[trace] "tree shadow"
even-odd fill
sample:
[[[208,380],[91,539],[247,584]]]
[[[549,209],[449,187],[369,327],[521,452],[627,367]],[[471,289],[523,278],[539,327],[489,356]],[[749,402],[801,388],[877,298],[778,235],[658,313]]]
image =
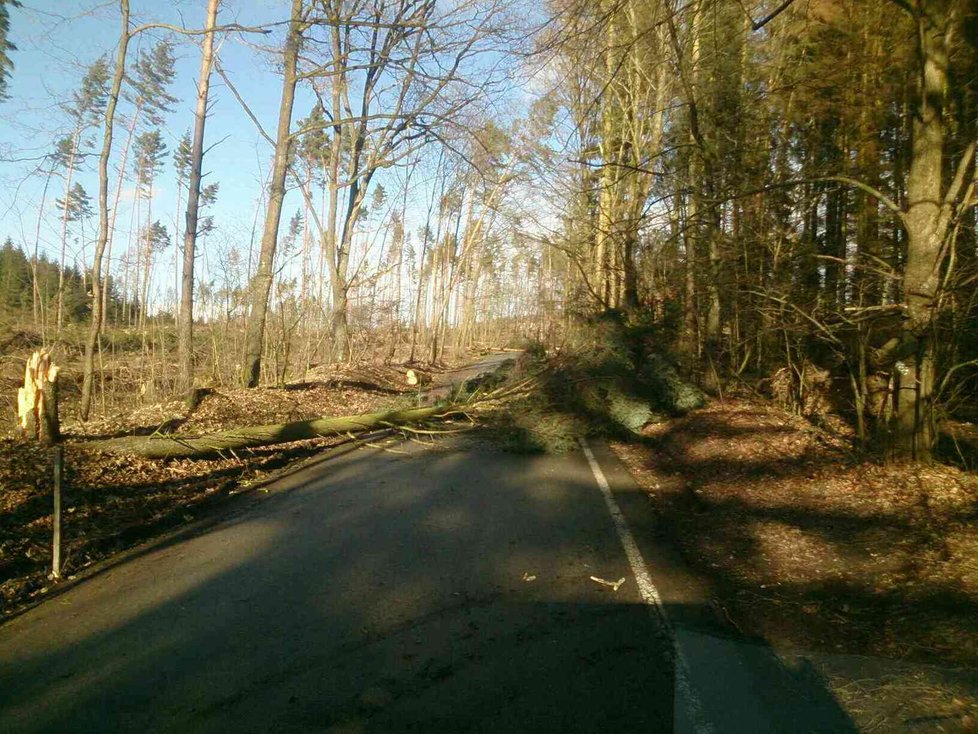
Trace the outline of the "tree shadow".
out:
[[[955,527],[972,528],[978,506],[965,504],[935,516],[926,506],[913,513],[874,506],[822,504],[818,477],[829,477],[841,466],[852,466],[851,460],[830,451],[780,459],[703,455],[685,425],[674,425],[653,440],[645,441],[647,465],[656,478],[656,488],[650,494],[656,516],[656,533],[680,549],[687,564],[717,587],[729,613],[745,629],[810,649],[878,655],[898,656],[929,663],[978,666],[978,599],[963,585],[961,568],[948,567],[947,533]],[[670,440],[681,430],[681,440]]]
[[[403,391],[379,385],[375,383],[366,381],[336,378],[316,381],[310,381],[291,383],[274,388],[288,392],[308,390],[317,387],[348,389],[355,389],[385,395],[395,396],[403,394]]]
[[[74,441],[94,441],[133,436],[149,436],[157,434],[173,434],[188,420],[189,416],[173,417],[160,423],[120,429],[114,431],[95,434],[91,433],[79,433],[75,431],[65,432],[65,438]]]
[[[321,441],[306,441],[291,446],[262,447],[243,452],[232,463],[213,468],[205,474],[190,478],[178,475],[164,481],[152,479],[105,484],[78,484],[72,462],[68,459],[62,493],[62,574],[68,576],[81,572],[92,562],[187,524],[189,520],[209,520],[240,500],[241,494],[251,490],[251,485],[243,486],[241,480],[256,471],[273,472],[322,454],[325,447]],[[50,477],[46,474],[36,493],[21,503],[7,505],[0,513],[0,528],[16,528],[17,534],[11,533],[0,567],[0,583],[16,580],[26,589],[41,587],[50,567],[50,556],[52,499]],[[357,444],[344,439],[329,448],[331,453],[342,452],[347,444]],[[7,616],[26,599],[11,599],[12,610],[0,608]]]
[[[515,457],[487,449],[460,451],[438,446],[407,454],[356,451],[321,470],[299,471],[272,493],[203,532],[178,534],[139,551],[78,587],[0,628],[0,730],[292,731],[309,730],[381,732],[686,730],[689,720],[670,639],[631,583],[614,593],[587,578],[629,573],[600,494],[588,479],[582,457]],[[710,697],[707,714],[726,724],[763,715],[768,730],[853,731],[853,726],[813,669],[785,670],[765,648],[736,646],[732,651],[753,661],[731,690],[744,690],[744,699]],[[700,627],[687,632],[713,651],[731,642],[720,632]]]

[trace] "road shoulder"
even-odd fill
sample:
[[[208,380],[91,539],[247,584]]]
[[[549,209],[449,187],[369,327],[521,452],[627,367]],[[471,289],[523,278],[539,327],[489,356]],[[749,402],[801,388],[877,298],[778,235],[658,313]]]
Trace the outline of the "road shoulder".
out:
[[[677,651],[686,661],[691,686],[703,706],[706,718],[717,730],[744,732],[809,731],[855,732],[854,725],[817,669],[805,659],[788,666],[764,640],[748,639],[726,617],[717,602],[709,580],[697,575],[688,567],[657,526],[650,496],[637,484],[624,466],[604,443],[593,442],[592,449],[634,538],[647,562],[647,568],[661,600],[662,611],[672,632]]]

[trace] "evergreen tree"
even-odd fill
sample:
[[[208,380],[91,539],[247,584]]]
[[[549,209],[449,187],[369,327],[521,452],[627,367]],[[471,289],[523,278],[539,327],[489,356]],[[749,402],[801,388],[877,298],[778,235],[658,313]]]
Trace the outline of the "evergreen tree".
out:
[[[60,209],[67,211],[67,222],[82,222],[94,215],[91,199],[82,185],[76,181],[73,185],[66,198],[56,200],[56,206]]]
[[[175,61],[172,44],[168,41],[160,41],[153,45],[151,49],[140,53],[134,65],[133,73],[130,80],[131,90],[128,97],[149,124],[155,126],[162,124],[178,99],[168,91],[175,76]]]
[[[202,188],[199,201],[200,211],[203,212],[214,205],[217,201],[220,186],[219,182],[214,182]],[[197,237],[203,237],[212,232],[214,228],[214,220],[213,215],[205,215],[198,218]]]
[[[78,90],[73,93],[71,102],[62,107],[70,119],[72,132],[58,141],[53,157],[56,167],[64,170],[65,194],[59,202],[61,213],[61,235],[59,267],[62,272],[59,281],[57,304],[57,325],[60,330],[64,320],[64,310],[63,306],[65,283],[64,275],[68,228],[72,215],[69,210],[73,189],[72,178],[84,160],[83,149],[91,146],[91,141],[85,138],[86,131],[98,123],[107,103],[109,70],[105,58],[100,58],[88,67]]]
[[[144,197],[151,196],[156,175],[162,167],[163,161],[167,148],[163,141],[161,132],[157,129],[151,129],[136,137],[134,167],[134,171],[137,185]]]
[[[31,305],[31,273],[29,261],[20,248],[15,245],[11,238],[7,237],[0,251],[0,304],[5,312],[18,311],[22,309],[29,309]]]
[[[7,81],[13,68],[13,63],[8,55],[10,51],[16,50],[16,46],[8,40],[10,25],[9,8],[21,7],[19,0],[0,0],[0,103],[7,98],[6,89]]]
[[[177,177],[178,185],[182,187],[186,187],[189,178],[192,162],[192,142],[189,128],[182,136],[178,145],[173,154],[173,162]]]

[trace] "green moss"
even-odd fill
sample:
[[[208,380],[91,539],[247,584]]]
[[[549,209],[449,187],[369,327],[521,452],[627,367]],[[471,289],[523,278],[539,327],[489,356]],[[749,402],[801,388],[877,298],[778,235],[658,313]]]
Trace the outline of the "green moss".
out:
[[[647,355],[640,371],[640,379],[650,399],[663,409],[675,415],[682,415],[692,410],[702,407],[706,401],[706,396],[699,388],[681,378],[673,365],[661,355],[652,353]]]

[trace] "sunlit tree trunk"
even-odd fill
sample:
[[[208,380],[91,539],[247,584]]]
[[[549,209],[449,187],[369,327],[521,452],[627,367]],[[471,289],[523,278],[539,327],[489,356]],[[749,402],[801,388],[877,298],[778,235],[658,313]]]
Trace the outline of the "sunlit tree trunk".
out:
[[[64,314],[63,304],[64,296],[64,279],[68,223],[71,204],[71,187],[80,136],[80,131],[76,131],[72,137],[70,153],[66,164],[65,191],[61,217],[61,234],[59,268],[59,279],[57,299],[57,307],[56,326],[59,333],[63,326]]]
[[[242,374],[242,383],[248,387],[256,387],[260,379],[265,327],[269,299],[274,273],[273,269],[289,164],[288,157],[291,140],[291,123],[297,80],[297,61],[303,28],[302,11],[302,0],[292,0],[289,30],[285,45],[283,68],[283,84],[281,96],[272,174],[268,194],[268,201],[257,270],[249,285],[248,304],[249,318],[247,326]]]
[[[108,237],[104,252],[105,268],[103,275],[103,282],[108,283],[109,273],[111,265],[111,256],[113,243],[115,238],[117,214],[118,214],[128,157],[129,152],[141,110],[140,100],[137,99],[136,106],[132,114],[127,132],[127,136],[120,155],[119,174],[113,203],[110,213],[111,218],[108,230]],[[106,314],[108,303],[108,288],[104,288],[102,296],[102,313]],[[128,300],[128,294],[124,286],[121,294],[124,301],[124,311]]]
[[[193,311],[194,277],[202,171],[203,150],[210,80],[213,58],[214,36],[219,0],[208,0],[205,30],[209,31],[204,37],[198,83],[198,91],[191,156],[187,206],[184,235],[180,310],[178,330],[178,356],[179,366],[178,391],[183,394],[190,405],[194,402]]]
[[[907,209],[904,217],[908,238],[903,284],[903,297],[906,311],[896,389],[892,449],[894,457],[930,461],[935,434],[933,401],[935,382],[933,323],[950,214],[950,203],[944,182],[945,144],[946,136],[944,108],[948,77],[949,41],[955,26],[955,0],[917,0],[910,5],[917,31],[918,55],[918,99],[913,121],[912,154],[907,182]]]
[[[101,268],[103,255],[109,234],[108,191],[108,165],[111,152],[115,112],[125,72],[126,58],[130,38],[129,29],[129,0],[120,0],[121,20],[121,31],[117,54],[116,66],[104,118],[103,144],[99,160],[99,233],[96,242],[93,262],[91,322],[83,360],[83,379],[82,394],[79,412],[83,421],[88,419],[91,407],[94,383],[95,353],[97,349],[103,317],[102,294],[103,281]]]

